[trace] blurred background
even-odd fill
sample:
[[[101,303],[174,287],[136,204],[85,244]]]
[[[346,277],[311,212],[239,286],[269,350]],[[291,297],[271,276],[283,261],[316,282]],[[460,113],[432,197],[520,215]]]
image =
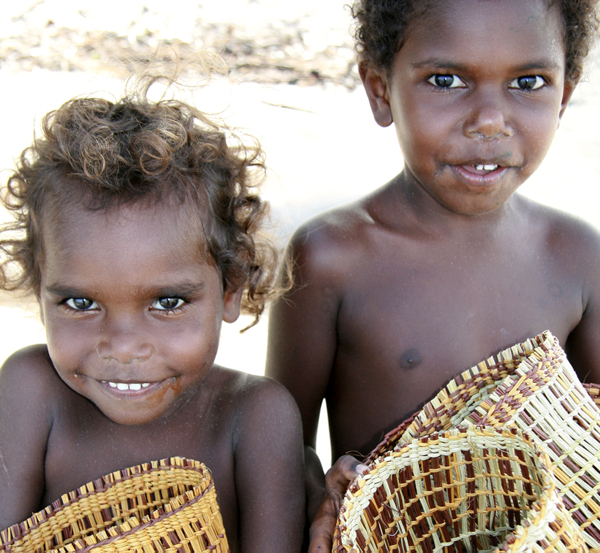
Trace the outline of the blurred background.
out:
[[[204,51],[218,53],[226,62],[229,71],[194,89],[191,100],[203,111],[217,114],[230,124],[258,137],[267,153],[268,174],[262,193],[271,202],[274,231],[282,247],[299,223],[327,208],[354,200],[388,181],[403,168],[393,128],[381,129],[374,122],[358,77],[349,29],[352,21],[344,0],[307,0],[287,3],[280,0],[172,0],[165,2],[154,0],[24,0],[0,4],[0,92],[2,131],[0,138],[0,167],[4,180],[22,149],[29,145],[43,115],[74,96],[95,94],[120,96],[126,76],[156,58],[157,49],[168,46],[194,60]],[[567,110],[550,153],[541,168],[520,190],[529,197],[575,214],[600,227],[600,70],[593,54],[586,75]],[[264,369],[268,315],[255,327],[240,335],[248,320],[224,326],[217,363],[261,375]],[[0,296],[0,362],[20,347],[46,340],[34,305],[12,297]],[[321,421],[318,450],[325,468],[330,465],[330,454],[326,425]]]

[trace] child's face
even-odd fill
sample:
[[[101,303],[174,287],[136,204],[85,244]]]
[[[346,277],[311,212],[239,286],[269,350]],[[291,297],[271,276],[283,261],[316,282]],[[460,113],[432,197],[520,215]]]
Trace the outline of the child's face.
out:
[[[94,403],[107,417],[120,424],[142,424],[176,412],[199,388],[199,384],[211,368],[216,354],[222,320],[232,322],[239,316],[240,292],[223,292],[220,275],[214,267],[203,260],[198,247],[200,231],[184,208],[159,205],[154,208],[124,207],[108,213],[86,211],[81,208],[68,208],[56,224],[44,223],[44,256],[39,300],[46,330],[49,353],[57,372],[68,386]]]
[[[564,83],[565,52],[561,18],[557,6],[548,9],[546,0],[454,0],[450,2],[435,2],[428,12],[409,27],[405,43],[396,55],[388,76],[362,65],[361,73],[376,120],[384,127],[394,122],[405,162],[407,176],[427,191],[440,204],[453,212],[470,215],[490,212],[502,205],[539,165],[547,152],[573,89]]]

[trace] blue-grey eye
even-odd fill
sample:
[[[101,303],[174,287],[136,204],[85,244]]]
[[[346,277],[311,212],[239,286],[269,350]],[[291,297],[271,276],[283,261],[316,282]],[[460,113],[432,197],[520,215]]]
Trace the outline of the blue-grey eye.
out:
[[[436,74],[429,78],[428,82],[437,87],[442,88],[463,88],[467,85],[456,75],[440,74]]]
[[[513,88],[523,90],[535,90],[540,88],[545,85],[545,80],[539,76],[532,75],[528,76],[523,76],[512,80],[509,85],[509,88]]]
[[[159,310],[173,310],[177,308],[182,306],[185,302],[183,299],[179,298],[169,297],[161,298],[152,303],[152,308]]]
[[[65,303],[71,308],[75,310],[82,311],[86,311],[96,307],[95,302],[91,300],[84,298],[68,298]]]

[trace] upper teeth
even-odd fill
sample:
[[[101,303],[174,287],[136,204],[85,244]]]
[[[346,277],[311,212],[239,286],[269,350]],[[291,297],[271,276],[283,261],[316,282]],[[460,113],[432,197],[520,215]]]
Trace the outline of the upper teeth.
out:
[[[486,165],[480,164],[475,166],[477,170],[482,170],[491,171],[496,170],[498,167],[498,165],[492,164]]]
[[[120,391],[139,391],[140,389],[149,387],[151,383],[124,383],[120,382],[118,383],[107,381],[103,381],[108,383],[111,388],[115,388]]]

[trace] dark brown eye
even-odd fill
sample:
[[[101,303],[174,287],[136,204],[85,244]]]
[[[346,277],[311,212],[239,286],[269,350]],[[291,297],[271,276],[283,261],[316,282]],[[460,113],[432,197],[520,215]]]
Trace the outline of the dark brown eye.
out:
[[[68,298],[65,303],[73,309],[80,311],[84,311],[88,310],[93,307],[95,302],[91,300],[84,298]]]
[[[535,90],[540,88],[544,86],[545,82],[543,78],[539,76],[534,75],[532,76],[524,76],[514,79],[510,84],[510,88],[516,88],[522,90]]]
[[[157,300],[153,303],[153,308],[159,310],[172,310],[177,308],[183,305],[184,301],[180,298],[174,298],[169,297],[165,298],[161,298]]]
[[[440,74],[436,74],[429,78],[428,82],[435,86],[439,88],[465,88],[466,86],[464,82],[456,75]]]
[[[453,76],[441,75],[436,75],[435,78],[436,85],[442,87],[451,87],[454,81],[454,77]]]

